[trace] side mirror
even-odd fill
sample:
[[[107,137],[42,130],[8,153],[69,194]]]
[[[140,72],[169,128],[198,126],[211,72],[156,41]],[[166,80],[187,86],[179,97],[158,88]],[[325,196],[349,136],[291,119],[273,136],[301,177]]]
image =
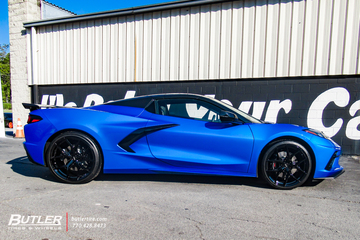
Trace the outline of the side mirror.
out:
[[[240,122],[236,114],[235,114],[231,112],[225,111],[221,111],[220,116],[220,118],[221,122],[226,123],[238,123]]]

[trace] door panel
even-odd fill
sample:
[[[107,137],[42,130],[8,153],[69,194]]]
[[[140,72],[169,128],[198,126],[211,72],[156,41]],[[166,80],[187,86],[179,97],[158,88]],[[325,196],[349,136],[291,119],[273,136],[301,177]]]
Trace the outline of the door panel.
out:
[[[172,124],[178,124],[176,126],[152,133],[147,136],[150,149],[153,155],[158,159],[174,166],[189,168],[195,167],[200,169],[204,169],[223,171],[228,171],[247,172],[253,146],[253,136],[248,125],[246,124],[235,125],[231,123],[222,123],[217,120],[217,116],[211,116],[211,112],[205,117],[209,119],[216,119],[212,122],[190,119],[179,117],[150,114],[150,120]],[[199,108],[201,112],[197,112],[197,117],[206,111]],[[194,112],[190,114],[196,115]]]

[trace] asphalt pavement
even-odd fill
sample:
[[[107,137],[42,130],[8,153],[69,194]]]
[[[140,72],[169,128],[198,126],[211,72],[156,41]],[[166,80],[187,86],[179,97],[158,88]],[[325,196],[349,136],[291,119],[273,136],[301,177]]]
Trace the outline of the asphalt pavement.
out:
[[[359,157],[341,156],[341,163],[347,171],[337,179],[320,181],[288,191],[277,190],[270,188],[261,180],[249,178],[171,175],[101,175],[89,184],[71,185],[57,182],[47,168],[30,163],[22,146],[23,139],[0,138],[0,239],[156,239],[360,239],[360,166]]]

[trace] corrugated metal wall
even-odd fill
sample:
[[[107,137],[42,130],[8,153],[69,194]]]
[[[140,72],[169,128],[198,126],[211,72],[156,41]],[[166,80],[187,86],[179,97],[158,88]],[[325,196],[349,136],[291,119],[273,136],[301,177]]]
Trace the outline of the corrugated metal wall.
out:
[[[31,30],[32,64],[33,77],[28,84],[61,84],[86,83],[186,80],[301,76],[360,74],[359,48],[360,40],[360,0],[244,0],[140,14],[36,27]]]

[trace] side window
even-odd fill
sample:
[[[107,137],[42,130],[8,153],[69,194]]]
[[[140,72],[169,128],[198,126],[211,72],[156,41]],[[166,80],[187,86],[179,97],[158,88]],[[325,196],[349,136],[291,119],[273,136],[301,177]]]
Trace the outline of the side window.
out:
[[[219,116],[221,109],[211,104],[202,101],[191,99],[166,99],[158,101],[159,113],[161,115],[177,117],[192,119],[210,122],[220,122],[220,118]]]
[[[154,101],[151,101],[150,105],[149,103],[148,106],[144,109],[147,111],[151,113],[155,113],[156,112],[155,109],[155,105]]]

